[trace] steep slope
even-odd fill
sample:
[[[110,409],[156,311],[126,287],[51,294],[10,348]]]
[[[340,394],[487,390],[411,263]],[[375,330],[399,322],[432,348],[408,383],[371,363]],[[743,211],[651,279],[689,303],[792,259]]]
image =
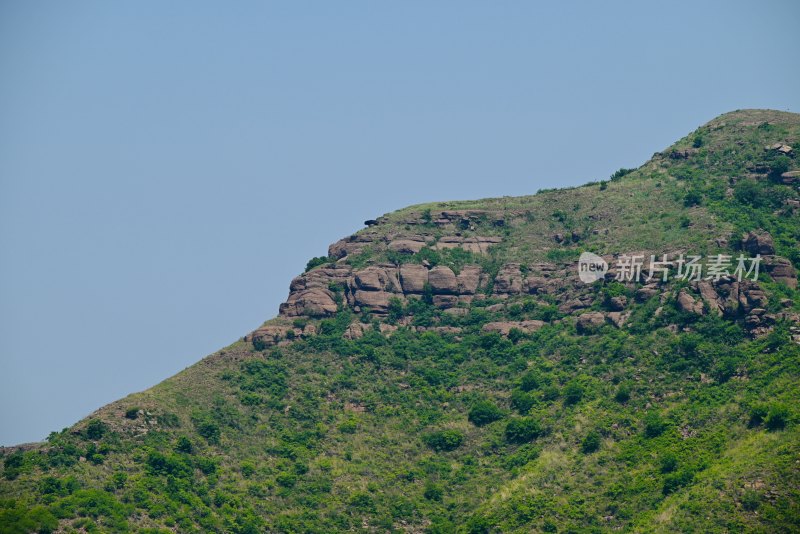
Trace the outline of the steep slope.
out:
[[[360,531],[371,532],[796,531],[800,530],[800,431],[796,425],[800,395],[800,308],[796,270],[800,263],[800,173],[795,153],[800,143],[800,115],[749,109],[726,114],[705,125],[634,170],[621,170],[608,180],[529,196],[413,206],[366,222],[366,228],[334,244],[294,280],[278,316],[247,336],[151,389],[119,400],[35,447],[3,449],[0,489],[0,532],[319,532]],[[647,280],[651,254],[661,260],[701,255],[704,272],[699,280],[679,279],[679,264]],[[594,252],[606,261],[610,270],[594,284],[580,281],[577,261],[582,252]],[[760,272],[743,278],[713,276],[712,265],[719,254],[730,256],[729,273],[758,255]],[[643,277],[623,281],[626,260],[641,255]]]

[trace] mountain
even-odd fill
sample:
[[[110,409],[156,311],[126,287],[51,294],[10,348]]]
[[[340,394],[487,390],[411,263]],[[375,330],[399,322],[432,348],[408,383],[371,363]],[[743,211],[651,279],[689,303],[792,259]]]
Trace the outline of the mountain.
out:
[[[607,180],[525,196],[412,206],[365,222],[365,228],[335,243],[294,280],[278,316],[236,342],[148,390],[114,402],[41,444],[3,449],[0,476],[0,532],[606,532],[800,532],[800,303],[796,270],[800,265],[800,168],[796,154],[800,141],[800,114],[747,109],[722,115],[655,155],[638,169],[621,169]]]

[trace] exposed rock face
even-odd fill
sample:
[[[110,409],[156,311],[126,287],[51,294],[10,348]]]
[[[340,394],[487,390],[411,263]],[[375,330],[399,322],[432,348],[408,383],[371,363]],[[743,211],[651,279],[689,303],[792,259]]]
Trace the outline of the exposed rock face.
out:
[[[444,249],[460,248],[478,254],[487,254],[489,247],[502,241],[502,238],[494,236],[461,237],[457,236],[447,236],[439,239],[434,248],[439,250]]]
[[[700,315],[704,315],[704,308],[702,300],[697,300],[686,291],[685,290],[681,290],[677,298],[677,304],[679,309],[685,312],[694,313]]]
[[[388,249],[397,252],[409,254],[414,254],[418,252],[427,245],[424,238],[406,238],[404,239],[399,239],[391,241],[388,245]]]
[[[501,268],[495,278],[493,290],[495,294],[521,294],[523,290],[523,276],[520,264],[516,263],[508,263]]]
[[[590,333],[594,331],[605,324],[606,318],[604,314],[600,312],[587,312],[578,317],[576,325],[578,332],[585,333]]]
[[[286,316],[298,316],[323,317],[332,315],[337,311],[338,307],[334,299],[334,295],[331,291],[320,288],[312,288],[291,293],[287,301],[280,306],[279,313]]]
[[[528,320],[524,321],[514,321],[492,322],[488,323],[483,326],[482,331],[487,332],[498,332],[506,337],[512,329],[517,329],[525,333],[531,333],[541,328],[546,324],[542,321],[534,320]]]
[[[403,264],[399,270],[399,275],[402,288],[404,293],[419,294],[423,292],[426,284],[428,284],[428,269],[422,265],[414,264]]]
[[[775,253],[774,243],[772,238],[767,232],[749,232],[743,236],[741,244],[743,249],[752,254],[771,255]]]
[[[703,299],[707,302],[712,313],[719,315],[722,315],[724,307],[717,293],[712,286],[710,282],[706,281],[700,281],[697,285]]]
[[[433,293],[436,294],[458,294],[458,281],[455,274],[449,267],[441,266],[436,266],[430,270],[428,277],[429,284]]]
[[[765,268],[772,278],[777,282],[782,283],[793,289],[797,288],[797,271],[788,259],[777,257],[768,258],[765,264]]]
[[[457,276],[458,292],[463,295],[471,295],[475,294],[479,287],[482,270],[480,266],[474,265],[468,265],[463,267]]]

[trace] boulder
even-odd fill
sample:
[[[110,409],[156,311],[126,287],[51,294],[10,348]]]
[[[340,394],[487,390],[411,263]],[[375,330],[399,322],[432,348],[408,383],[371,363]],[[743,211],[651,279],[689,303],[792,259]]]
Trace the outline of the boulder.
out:
[[[428,269],[421,265],[415,264],[404,264],[400,266],[399,273],[400,280],[403,292],[406,293],[415,293],[419,294],[423,292],[425,286],[428,282]]]
[[[606,318],[604,314],[600,312],[587,312],[578,317],[576,325],[578,332],[583,333],[589,333],[604,325],[606,321]]]
[[[773,255],[775,252],[774,243],[771,235],[765,232],[749,232],[743,235],[741,243],[742,249],[752,254],[769,255]]]
[[[622,311],[626,306],[629,300],[623,295],[613,297],[608,301],[608,305],[611,310],[617,312]]]
[[[630,310],[626,312],[618,311],[613,311],[608,313],[607,317],[616,327],[621,328],[627,321],[631,314]]]
[[[286,302],[280,305],[279,313],[284,316],[293,317],[299,316],[322,317],[329,316],[335,314],[338,308],[333,294],[330,290],[317,287],[314,288],[292,292]]]
[[[781,174],[781,178],[783,183],[789,185],[800,183],[800,170],[791,171],[785,172]]]
[[[455,274],[449,267],[443,266],[436,266],[429,271],[428,276],[429,285],[434,294],[458,294],[458,282]]]
[[[459,302],[459,297],[456,295],[433,295],[432,300],[433,304],[438,307],[444,309],[454,308]]]
[[[495,278],[493,290],[494,294],[521,294],[523,290],[523,276],[521,270],[521,265],[518,263],[509,263],[502,266]]]
[[[783,284],[793,289],[797,289],[797,274],[796,270],[789,260],[781,257],[774,257],[765,262],[765,268],[773,280]]]
[[[400,291],[400,284],[394,267],[370,266],[362,270],[358,271],[354,274],[354,288],[369,291],[382,291],[386,290],[393,291]]]
[[[514,321],[492,322],[485,324],[482,328],[482,332],[498,332],[503,335],[507,336],[512,329],[517,329],[525,333],[531,333],[536,331],[543,327],[546,323],[536,320],[526,320],[524,321]]]
[[[704,280],[698,282],[697,285],[699,291],[702,297],[708,304],[711,312],[717,315],[722,315],[724,307],[717,293],[710,282]]]
[[[695,299],[694,297],[684,290],[681,290],[677,298],[677,304],[679,309],[685,312],[701,315],[705,314],[702,300]]]
[[[426,244],[424,240],[402,239],[397,239],[389,243],[388,249],[392,251],[409,254],[414,254],[420,251]]]
[[[352,340],[357,339],[363,337],[364,333],[372,326],[370,325],[356,322],[349,325],[343,334],[343,338]]]
[[[463,267],[457,276],[458,290],[459,294],[465,294],[470,295],[475,293],[479,286],[482,270],[480,266],[476,265],[468,265]]]
[[[397,297],[398,295],[383,291],[376,291],[356,290],[354,294],[354,300],[356,304],[362,307],[368,307],[372,312],[382,314],[388,312],[389,302],[390,297]]]

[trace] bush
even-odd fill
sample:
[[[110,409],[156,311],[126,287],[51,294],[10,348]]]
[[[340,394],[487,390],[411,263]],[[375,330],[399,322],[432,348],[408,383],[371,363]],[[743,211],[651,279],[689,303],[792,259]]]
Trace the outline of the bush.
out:
[[[763,403],[759,403],[754,405],[750,409],[749,426],[753,427],[761,425],[767,417],[769,410],[769,405]]]
[[[664,474],[673,472],[677,467],[678,463],[677,459],[674,454],[668,453],[661,458],[660,465],[660,472]]]
[[[662,489],[664,495],[668,495],[691,483],[694,477],[694,473],[689,470],[684,470],[670,475],[665,478]]]
[[[653,438],[661,435],[666,430],[666,423],[658,413],[650,413],[645,416],[644,421],[644,435],[649,438]]]
[[[511,407],[518,412],[523,415],[528,413],[535,403],[535,398],[532,393],[528,393],[520,389],[513,389],[511,396]]]
[[[592,453],[597,451],[600,447],[601,442],[601,438],[600,434],[596,431],[590,431],[584,438],[581,445],[581,448],[584,453]]]
[[[137,407],[133,407],[128,409],[125,413],[125,417],[128,419],[134,420],[138,418],[138,413],[140,409]]]
[[[85,434],[86,438],[93,440],[97,440],[101,439],[108,429],[107,425],[103,422],[97,419],[92,419],[94,420],[89,421],[85,430]]]
[[[635,169],[620,168],[620,169],[616,171],[611,175],[609,179],[612,181],[617,181],[626,175],[634,171]]]
[[[614,399],[616,401],[623,404],[629,401],[631,393],[630,385],[626,384],[621,384],[618,388],[615,394]]]
[[[331,262],[331,258],[324,256],[316,257],[309,260],[307,263],[305,271],[307,272],[317,267]]]
[[[444,451],[451,451],[456,449],[463,443],[464,437],[462,433],[457,430],[451,429],[446,429],[430,433],[423,436],[423,440],[426,445],[437,452]]]
[[[493,422],[503,418],[503,414],[502,410],[492,403],[484,400],[478,402],[473,406],[468,415],[468,420],[475,425],[479,427]]]
[[[750,511],[754,511],[760,506],[761,498],[761,494],[753,489],[747,489],[744,493],[741,500],[742,506],[745,510]]]
[[[765,422],[765,425],[768,430],[773,431],[784,429],[788,422],[789,418],[789,410],[786,405],[779,403],[775,403],[770,406]]]
[[[578,403],[583,397],[584,393],[584,389],[577,381],[572,381],[566,385],[563,392],[565,405],[573,405]]]
[[[185,436],[182,436],[178,438],[175,448],[176,451],[188,454],[192,453],[194,449],[192,442]]]
[[[684,197],[684,206],[686,207],[699,206],[702,202],[702,195],[698,191],[694,190],[689,190]]]
[[[427,482],[425,486],[423,495],[425,499],[432,501],[441,501],[444,493],[442,487],[432,482]]]
[[[540,436],[542,432],[541,424],[535,419],[530,417],[519,417],[511,419],[507,424],[505,431],[505,437],[508,442],[515,443],[527,443]]]

